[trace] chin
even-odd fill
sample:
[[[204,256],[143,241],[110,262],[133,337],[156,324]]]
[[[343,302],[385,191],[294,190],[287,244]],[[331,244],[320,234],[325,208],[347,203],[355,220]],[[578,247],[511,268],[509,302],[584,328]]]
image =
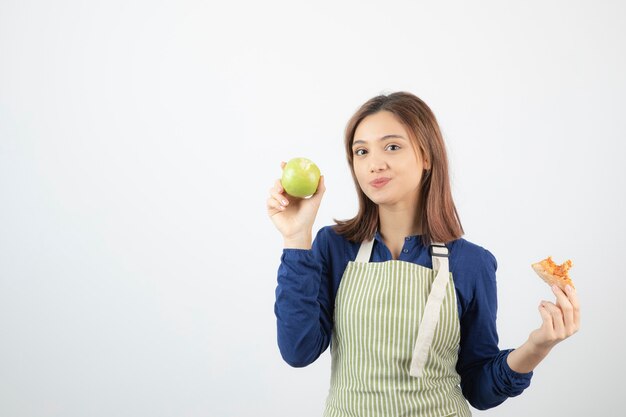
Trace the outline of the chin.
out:
[[[396,203],[397,202],[393,199],[389,197],[379,195],[369,196],[370,195],[366,196],[374,203],[377,205],[392,205]]]

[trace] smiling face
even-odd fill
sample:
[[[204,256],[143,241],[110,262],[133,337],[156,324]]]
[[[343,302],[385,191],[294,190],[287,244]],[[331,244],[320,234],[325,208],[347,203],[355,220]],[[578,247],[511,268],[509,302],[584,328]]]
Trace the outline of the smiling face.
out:
[[[428,168],[418,153],[404,125],[390,111],[380,111],[363,119],[356,129],[352,146],[354,172],[360,187],[370,200],[379,205],[394,205],[401,203],[415,204],[418,200],[420,184],[424,168]]]

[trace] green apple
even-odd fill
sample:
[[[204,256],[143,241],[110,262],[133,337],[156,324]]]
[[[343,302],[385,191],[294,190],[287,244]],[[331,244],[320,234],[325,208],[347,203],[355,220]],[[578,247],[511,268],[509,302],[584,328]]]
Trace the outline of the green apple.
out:
[[[320,171],[317,165],[307,158],[297,157],[288,161],[283,169],[281,184],[287,194],[294,197],[303,198],[313,195],[317,189],[320,178]]]

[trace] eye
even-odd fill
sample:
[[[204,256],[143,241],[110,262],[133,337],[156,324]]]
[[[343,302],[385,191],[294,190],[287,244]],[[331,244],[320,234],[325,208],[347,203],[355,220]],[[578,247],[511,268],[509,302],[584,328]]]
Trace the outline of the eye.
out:
[[[396,149],[393,150],[397,150],[400,149],[400,146],[393,144],[391,144],[387,146],[387,149],[392,148],[392,147]]]
[[[366,152],[366,150],[361,148],[354,151],[354,153],[355,155],[360,156],[364,155],[364,152]]]

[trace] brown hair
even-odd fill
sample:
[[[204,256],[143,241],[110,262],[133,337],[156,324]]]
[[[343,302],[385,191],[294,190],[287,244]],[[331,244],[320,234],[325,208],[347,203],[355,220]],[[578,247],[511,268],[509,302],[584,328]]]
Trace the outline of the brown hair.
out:
[[[464,233],[457,211],[452,198],[448,170],[448,163],[444,141],[434,114],[427,104],[413,94],[406,92],[396,92],[388,95],[379,95],[369,100],[360,107],[348,122],[345,131],[345,148],[348,161],[359,199],[359,211],[355,218],[344,220],[333,219],[337,224],[333,226],[335,231],[350,241],[359,242],[373,239],[379,223],[378,206],[367,197],[361,189],[354,172],[352,146],[355,132],[360,122],[365,118],[380,111],[392,112],[406,128],[416,151],[420,151],[424,159],[430,162],[430,169],[424,170],[420,186],[419,211],[422,215],[420,220],[420,226],[423,232],[422,239],[424,245],[430,245],[433,241],[446,243],[461,237]]]

